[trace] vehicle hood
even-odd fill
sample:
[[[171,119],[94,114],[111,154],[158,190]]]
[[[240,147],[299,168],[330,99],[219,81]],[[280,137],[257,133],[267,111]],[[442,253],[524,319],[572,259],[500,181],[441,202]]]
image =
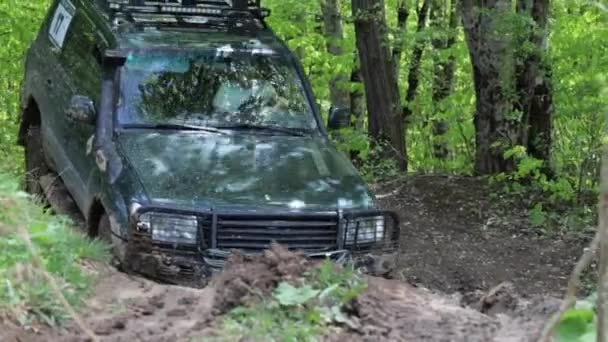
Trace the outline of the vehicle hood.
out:
[[[157,204],[171,204],[195,208],[227,206],[277,207],[295,209],[373,208],[373,199],[367,187],[352,164],[324,138],[247,134],[228,135],[200,132],[155,132],[135,131],[120,134],[118,138],[120,149],[127,159],[127,164],[137,174],[151,202]]]

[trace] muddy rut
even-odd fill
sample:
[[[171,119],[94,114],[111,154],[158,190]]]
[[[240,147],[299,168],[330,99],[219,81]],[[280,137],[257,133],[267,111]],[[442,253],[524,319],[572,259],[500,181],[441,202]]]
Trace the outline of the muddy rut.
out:
[[[202,290],[159,284],[111,270],[106,270],[82,317],[89,328],[103,341],[190,341],[206,337],[222,341],[221,329],[222,315],[234,307],[259,299],[259,294],[270,294],[280,281],[296,281],[310,264],[300,255],[275,247],[263,256],[253,257],[234,256],[229,260],[225,272],[213,280],[210,286]],[[559,301],[551,299],[524,300],[517,297],[509,284],[500,289],[491,297],[467,298],[473,307],[463,307],[463,297],[442,295],[393,280],[369,278],[369,287],[346,308],[352,320],[357,323],[355,327],[336,326],[329,335],[322,338],[328,341],[374,341],[383,340],[406,341],[533,341],[547,318],[557,307]],[[89,341],[74,325],[62,330],[42,328],[36,333],[26,332],[6,324],[0,332],[0,341]]]

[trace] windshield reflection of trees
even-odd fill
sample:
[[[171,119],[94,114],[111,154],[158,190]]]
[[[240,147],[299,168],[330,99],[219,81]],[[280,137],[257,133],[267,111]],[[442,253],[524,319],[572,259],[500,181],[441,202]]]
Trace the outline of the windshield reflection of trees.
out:
[[[213,125],[240,124],[259,124],[298,128],[310,128],[310,122],[314,119],[304,96],[301,84],[295,71],[280,59],[266,56],[239,56],[234,57],[196,58],[189,59],[188,70],[184,72],[168,71],[152,73],[139,87],[139,111],[154,122],[172,122],[196,125],[207,124]]]

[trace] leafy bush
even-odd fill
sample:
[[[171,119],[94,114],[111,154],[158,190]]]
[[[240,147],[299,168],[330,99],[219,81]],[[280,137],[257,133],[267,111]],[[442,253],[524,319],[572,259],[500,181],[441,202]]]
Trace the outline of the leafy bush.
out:
[[[80,306],[85,295],[89,292],[94,279],[94,275],[83,266],[88,262],[103,261],[108,259],[108,249],[99,242],[93,241],[75,231],[68,219],[58,216],[52,216],[26,194],[18,190],[17,182],[10,176],[0,173],[0,251],[0,316],[13,320],[26,327],[41,323],[53,326],[60,324],[69,318],[64,306],[59,302],[57,294],[42,273],[47,271],[57,282],[63,295],[72,306]],[[25,242],[31,240],[32,248]],[[41,258],[42,266],[37,263]]]
[[[556,330],[557,340],[560,342],[595,342],[597,339],[597,320],[595,311],[596,309],[597,295],[594,294],[583,300],[577,302],[576,306],[572,309],[568,310],[561,319],[560,323]]]
[[[251,306],[236,308],[230,312],[224,322],[224,329],[227,336],[232,336],[237,340],[244,335],[256,341],[312,341],[326,333],[327,326],[331,323],[352,324],[343,310],[344,306],[359,295],[367,287],[363,280],[358,276],[352,268],[338,270],[334,264],[328,261],[311,269],[305,276],[301,286],[296,286],[283,282],[275,290],[271,298],[265,298],[260,302]]]

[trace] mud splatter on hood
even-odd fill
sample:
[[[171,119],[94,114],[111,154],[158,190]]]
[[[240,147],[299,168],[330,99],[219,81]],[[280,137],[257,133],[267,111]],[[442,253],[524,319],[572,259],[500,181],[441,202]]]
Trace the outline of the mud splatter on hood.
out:
[[[367,187],[350,162],[323,138],[246,134],[227,135],[199,132],[148,132],[136,130],[119,135],[118,141],[125,156],[138,175],[151,201],[163,203],[172,202],[196,207],[201,205],[218,206],[242,205],[279,207],[297,209],[369,208],[373,206],[373,200]]]

